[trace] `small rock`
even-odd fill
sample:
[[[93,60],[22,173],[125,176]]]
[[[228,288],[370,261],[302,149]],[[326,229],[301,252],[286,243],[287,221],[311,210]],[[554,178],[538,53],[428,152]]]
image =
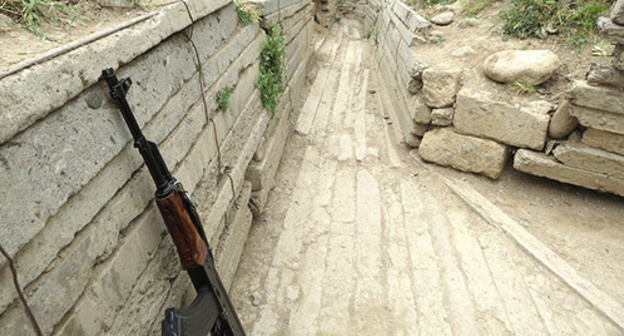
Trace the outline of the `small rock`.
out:
[[[255,299],[252,301],[252,305],[255,307],[256,307],[260,305],[260,301],[257,299]]]
[[[472,47],[468,46],[464,46],[454,51],[451,55],[455,57],[462,57],[476,54],[476,52]]]
[[[94,91],[90,93],[89,93],[85,99],[85,101],[88,107],[92,109],[99,109],[103,104],[103,100],[101,95],[99,91]]]
[[[537,85],[541,84],[550,78],[559,68],[561,63],[558,56],[549,50],[506,50],[490,55],[484,62],[484,72],[486,76],[495,81],[509,84],[514,83],[521,83],[525,85]]]
[[[14,21],[9,17],[5,15],[0,13],[0,28],[8,28],[13,26],[14,25]]]
[[[104,7],[123,8],[131,8],[135,7],[135,5],[134,1],[130,0],[98,0],[96,1],[100,6]]]
[[[572,106],[568,100],[565,100],[558,108],[551,119],[548,130],[549,136],[555,139],[561,139],[569,135],[575,129],[576,129],[579,123],[577,118],[569,114],[569,112]]]
[[[454,113],[454,109],[451,107],[452,108],[437,109],[433,109],[431,113],[431,122],[433,125],[440,126],[448,126],[452,125],[452,121]]]
[[[453,21],[454,16],[454,12],[443,12],[445,13],[438,14],[432,17],[430,20],[433,23],[440,26],[445,26],[449,24]]]
[[[574,142],[580,142],[582,139],[582,133],[580,130],[576,129],[568,136],[568,140]]]
[[[544,152],[546,155],[550,155],[554,149],[559,143],[559,141],[554,140],[550,140],[548,141],[547,141]]]
[[[437,30],[431,30],[429,33],[430,37],[433,37],[440,38],[444,36],[444,32]]]
[[[479,19],[475,18],[464,18],[466,19],[463,19],[458,23],[458,27],[461,28],[472,27],[477,26],[481,24],[481,22]]]
[[[545,31],[549,34],[553,35],[558,33],[559,32],[559,28],[553,24],[552,23],[548,23],[545,28]]]

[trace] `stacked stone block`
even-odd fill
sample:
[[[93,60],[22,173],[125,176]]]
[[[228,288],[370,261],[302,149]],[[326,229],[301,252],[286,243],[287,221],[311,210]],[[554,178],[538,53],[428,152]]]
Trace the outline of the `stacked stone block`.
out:
[[[566,140],[556,141],[553,146],[552,155],[524,150],[518,152],[514,161],[514,167],[521,171],[588,188],[612,193],[624,196],[624,67],[623,59],[624,27],[624,0],[619,0],[613,5],[610,18],[599,18],[598,25],[605,37],[616,44],[612,63],[608,65],[593,65],[586,80],[578,80],[573,82],[568,89],[565,102],[568,106],[563,113],[564,117],[554,116],[560,119],[557,123],[571,125],[566,132],[557,135],[566,135],[574,131],[577,124],[582,126],[576,131],[584,133],[580,140],[573,136]]]
[[[188,13],[181,2],[162,8],[159,14],[128,29],[24,70],[12,72],[0,79],[0,181],[3,191],[0,203],[3,220],[0,226],[0,242],[15,261],[21,285],[44,334],[62,335],[141,334],[158,333],[165,307],[186,305],[195,297],[190,282],[180,268],[177,254],[153,201],[155,188],[117,108],[108,97],[108,87],[98,78],[103,67],[114,67],[119,77],[132,77],[133,83],[127,98],[146,137],[157,143],[171,171],[184,185],[196,203],[217,260],[217,266],[227,286],[231,283],[252,219],[249,201],[252,196],[252,184],[245,177],[262,147],[284,137],[279,125],[287,125],[292,101],[301,90],[311,49],[311,5],[300,1],[280,2],[298,10],[282,17],[297,17],[282,24],[290,26],[286,35],[292,52],[289,60],[288,89],[278,108],[279,124],[261,105],[255,82],[258,75],[258,57],[265,34],[257,25],[240,26],[233,2],[227,1],[191,1],[189,7],[195,19],[193,40],[197,46],[203,71],[199,74],[193,49],[180,32],[188,26]],[[6,261],[0,260],[0,335],[29,335],[33,332],[15,291]],[[227,85],[234,88],[228,111],[222,112],[216,110],[216,94]],[[280,145],[270,145],[265,155],[275,161],[282,151]],[[207,117],[202,103],[199,82],[200,74],[203,78],[208,112]],[[265,161],[260,174],[274,174],[275,163]],[[278,1],[266,1],[266,8],[277,7]]]
[[[381,94],[385,103],[384,108],[392,121],[396,136],[408,145],[419,148],[419,153],[424,160],[470,172],[479,173],[494,179],[500,176],[514,148],[518,153],[514,165],[519,170],[595,189],[621,194],[621,158],[624,141],[622,137],[624,107],[624,46],[624,0],[617,1],[613,8],[611,17],[600,19],[599,24],[605,35],[617,43],[610,66],[593,66],[587,81],[575,81],[568,92],[566,100],[553,112],[554,106],[544,101],[536,101],[523,105],[495,99],[486,92],[473,92],[469,86],[462,87],[462,71],[446,68],[442,65],[429,65],[420,63],[415,55],[418,46],[428,41],[422,37],[429,26],[428,22],[400,1],[388,0],[367,1],[369,2],[348,1],[340,8],[360,19],[369,32],[367,36],[378,46],[376,55],[381,80],[384,84]],[[552,66],[541,70],[547,72],[538,84],[549,78],[559,65],[558,57],[548,51],[523,51],[542,54],[552,59]],[[575,139],[586,128],[580,144],[568,144],[566,138]],[[487,58],[492,62],[505,57],[502,52]],[[524,60],[535,61],[527,56]]]

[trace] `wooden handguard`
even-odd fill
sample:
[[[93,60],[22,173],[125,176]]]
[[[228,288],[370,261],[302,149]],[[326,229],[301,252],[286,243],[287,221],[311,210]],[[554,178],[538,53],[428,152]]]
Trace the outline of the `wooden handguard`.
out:
[[[169,195],[156,201],[167,228],[177,248],[182,268],[186,270],[203,265],[208,252],[207,247],[202,239],[191,218],[188,210],[178,192],[174,191]]]

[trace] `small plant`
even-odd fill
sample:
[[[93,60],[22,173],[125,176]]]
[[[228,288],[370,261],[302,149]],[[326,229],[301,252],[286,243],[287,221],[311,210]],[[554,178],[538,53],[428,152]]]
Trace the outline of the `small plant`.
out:
[[[528,84],[523,82],[516,82],[509,84],[513,87],[517,88],[517,95],[524,94],[528,94],[532,93],[536,91],[536,87],[533,85]]]
[[[244,26],[252,24],[255,22],[259,22],[260,16],[256,9],[248,2],[238,3],[240,2],[235,1],[236,10],[239,20]]]
[[[582,44],[589,43],[595,31],[597,18],[608,9],[614,0],[601,1],[597,0],[579,0],[575,1],[569,0],[562,1],[546,0],[511,0],[511,8],[507,11],[502,12],[503,25],[502,30],[504,34],[520,38],[535,37],[542,39],[546,37],[546,27],[550,26],[566,38],[566,42],[579,48]]]
[[[230,97],[234,90],[234,87],[230,86],[226,86],[218,92],[217,92],[216,96],[217,110],[224,112],[230,107]]]
[[[268,30],[266,40],[263,44],[260,54],[260,69],[259,76],[256,82],[257,87],[260,91],[261,99],[263,106],[270,110],[274,118],[279,100],[283,94],[285,89],[282,83],[286,74],[284,62],[286,55],[284,35],[280,28],[275,24]]]
[[[14,19],[19,27],[29,30],[38,36],[44,39],[54,41],[54,39],[47,36],[40,27],[41,22],[46,22],[54,24],[59,24],[60,19],[68,20],[68,30],[75,20],[79,17],[75,10],[72,6],[60,2],[44,0],[2,0],[0,3],[0,13],[4,13]]]
[[[430,44],[431,43],[440,47],[443,48],[446,41],[446,39],[441,37],[437,37],[430,40]]]
[[[340,16],[336,16],[334,19],[335,22],[340,22],[341,21],[341,17]]]

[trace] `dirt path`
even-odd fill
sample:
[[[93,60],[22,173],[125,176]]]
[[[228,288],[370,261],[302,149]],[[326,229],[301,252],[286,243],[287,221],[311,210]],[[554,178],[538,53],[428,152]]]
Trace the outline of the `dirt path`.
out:
[[[494,209],[505,211],[520,230],[559,254],[563,263],[577,269],[582,280],[591,280],[599,291],[615,302],[615,321],[624,316],[621,307],[622,244],[621,199],[560,185],[510,172],[499,183],[420,163],[404,147],[396,146],[383,105],[372,49],[368,41],[360,39],[357,22],[343,19],[322,42],[318,51],[320,69],[295,124],[296,133],[288,141],[265,214],[253,224],[232,289],[231,296],[248,333],[254,335],[305,335],[309,334],[364,335],[494,335],[515,334],[519,335],[570,334],[614,335],[622,332],[604,310],[611,307],[597,307],[566,284],[566,278],[550,271],[498,226],[483,219],[445,184],[443,179],[485,195]],[[601,252],[606,245],[610,252]],[[483,208],[485,201],[476,205]]]

